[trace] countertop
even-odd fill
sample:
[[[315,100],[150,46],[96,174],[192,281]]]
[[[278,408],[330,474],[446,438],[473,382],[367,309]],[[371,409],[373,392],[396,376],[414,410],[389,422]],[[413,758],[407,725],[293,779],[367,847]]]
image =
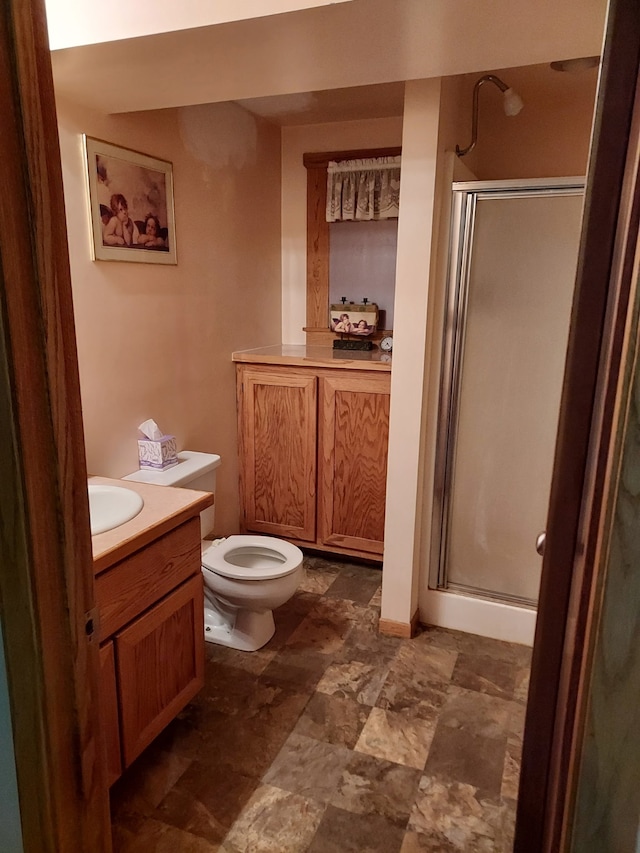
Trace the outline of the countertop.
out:
[[[198,516],[203,509],[213,505],[214,497],[211,493],[187,489],[156,485],[94,476],[87,481],[91,484],[119,486],[136,492],[144,499],[144,506],[137,516],[117,527],[92,537],[94,571],[96,575],[193,517]]]
[[[337,350],[327,346],[283,345],[274,345],[266,347],[237,351],[232,354],[233,361],[246,363],[284,365],[304,367],[327,367],[344,369],[373,370],[391,372],[391,356],[376,349],[369,351]]]

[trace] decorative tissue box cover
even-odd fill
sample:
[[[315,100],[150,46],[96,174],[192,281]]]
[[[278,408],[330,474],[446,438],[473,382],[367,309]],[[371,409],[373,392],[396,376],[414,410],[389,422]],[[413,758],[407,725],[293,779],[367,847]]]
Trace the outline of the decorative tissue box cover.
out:
[[[157,440],[145,439],[138,439],[139,465],[140,468],[148,468],[158,470],[163,470],[177,464],[178,463],[177,452],[177,444],[175,436],[166,435]]]

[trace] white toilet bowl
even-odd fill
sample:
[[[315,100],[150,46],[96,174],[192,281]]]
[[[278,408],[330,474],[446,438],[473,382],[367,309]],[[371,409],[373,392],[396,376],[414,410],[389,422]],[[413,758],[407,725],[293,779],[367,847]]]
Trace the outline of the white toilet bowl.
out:
[[[303,577],[303,555],[299,548],[283,540],[266,536],[234,535],[222,540],[202,542],[202,570],[205,588],[205,640],[245,651],[254,651],[265,645],[274,634],[275,628],[272,610],[282,605],[294,594]]]

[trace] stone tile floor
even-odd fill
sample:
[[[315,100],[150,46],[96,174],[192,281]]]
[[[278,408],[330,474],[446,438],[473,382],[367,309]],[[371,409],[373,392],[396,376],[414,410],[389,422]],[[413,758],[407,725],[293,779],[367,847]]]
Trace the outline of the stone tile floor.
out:
[[[115,853],[212,853],[421,853],[425,851],[477,853],[511,851],[530,658],[530,649],[458,632],[427,628],[411,641],[379,636],[380,569],[306,556],[307,576],[295,597],[276,612],[277,633],[267,646],[252,654],[206,644],[206,684],[200,695],[144,752],[112,789],[113,840]]]

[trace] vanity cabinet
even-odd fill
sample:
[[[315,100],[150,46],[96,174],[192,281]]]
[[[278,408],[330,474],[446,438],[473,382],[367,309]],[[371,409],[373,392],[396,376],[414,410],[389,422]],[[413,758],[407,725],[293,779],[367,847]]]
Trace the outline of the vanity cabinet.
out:
[[[120,727],[122,738],[122,753],[125,766],[130,764],[200,690],[204,682],[203,582],[199,570],[198,575],[183,584],[117,634],[115,638],[120,705]]]
[[[381,558],[383,550],[390,386],[390,372],[273,365],[237,364],[241,506],[243,531],[269,534],[290,540],[302,546],[348,555]]]
[[[99,617],[102,723],[110,783],[114,782],[122,772],[196,694],[204,684],[203,585],[200,558],[200,522],[197,516],[180,524],[97,574],[95,586]]]

